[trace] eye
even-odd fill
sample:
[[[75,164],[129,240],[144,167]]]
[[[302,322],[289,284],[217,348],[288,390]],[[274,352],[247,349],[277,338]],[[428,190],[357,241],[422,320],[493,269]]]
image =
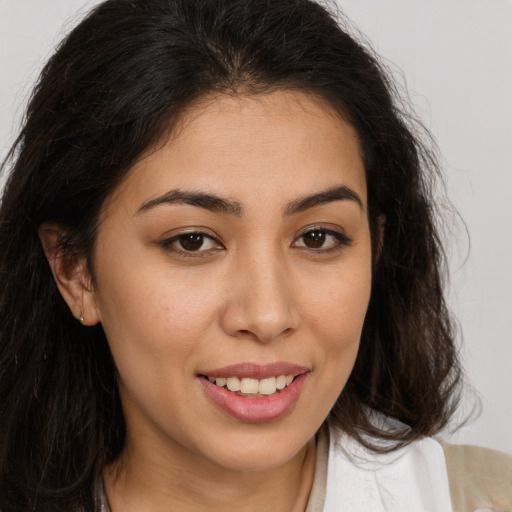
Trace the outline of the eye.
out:
[[[212,237],[202,232],[185,232],[177,235],[162,242],[162,246],[167,249],[170,249],[179,253],[197,253],[199,254],[222,249],[222,245]]]
[[[349,245],[352,240],[343,233],[327,229],[319,228],[314,228],[305,232],[293,243],[293,247],[304,248],[308,249],[326,251],[339,248],[343,246]]]

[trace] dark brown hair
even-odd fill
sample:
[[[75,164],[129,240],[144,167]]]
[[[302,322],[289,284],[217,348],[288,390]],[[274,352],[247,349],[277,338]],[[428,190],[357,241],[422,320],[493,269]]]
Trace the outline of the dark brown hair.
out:
[[[83,327],[74,319],[57,290],[37,235],[41,223],[54,220],[68,231],[61,249],[91,257],[100,209],[130,167],[149,147],[158,142],[186,107],[208,93],[262,94],[286,88],[325,98],[357,131],[367,172],[369,217],[375,255],[373,289],[355,367],[328,420],[375,450],[392,449],[444,428],[457,403],[460,369],[442,289],[443,254],[437,230],[432,185],[439,171],[435,159],[400,112],[393,86],[372,53],[342,29],[325,8],[310,0],[109,0],[98,6],[70,33],[46,65],[29,103],[24,126],[3,169],[11,168],[0,209],[0,510],[94,510],[93,488],[104,466],[118,457],[124,442],[124,422],[111,355],[102,327]],[[396,420],[393,427],[381,421],[376,412]],[[383,242],[379,248],[379,223],[385,218]],[[384,439],[391,443],[382,448],[376,441]]]

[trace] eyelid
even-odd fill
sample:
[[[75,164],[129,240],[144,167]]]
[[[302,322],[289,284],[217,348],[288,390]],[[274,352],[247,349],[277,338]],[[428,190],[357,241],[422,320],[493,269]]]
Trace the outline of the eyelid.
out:
[[[220,250],[219,247],[224,248],[224,244],[220,241],[220,237],[213,233],[208,228],[200,227],[189,227],[185,228],[179,228],[168,233],[166,235],[163,239],[158,242],[161,247],[165,249],[186,257],[195,258],[207,256]],[[213,241],[217,246],[217,247],[204,250],[190,251],[176,247],[172,245],[179,241],[180,237],[193,234],[200,235]]]
[[[299,233],[293,238],[292,246],[301,238],[311,231],[319,231],[323,232],[327,235],[333,236],[338,242],[332,247],[320,248],[309,248],[306,246],[295,246],[296,248],[308,250],[314,252],[328,252],[332,250],[336,250],[350,245],[353,241],[350,237],[346,235],[341,227],[337,226],[321,224],[314,224],[301,229]]]
[[[220,242],[220,236],[214,231],[210,228],[203,226],[190,225],[192,226],[184,226],[169,230],[162,234],[160,237],[163,240],[167,240],[188,234],[201,234],[211,238]]]

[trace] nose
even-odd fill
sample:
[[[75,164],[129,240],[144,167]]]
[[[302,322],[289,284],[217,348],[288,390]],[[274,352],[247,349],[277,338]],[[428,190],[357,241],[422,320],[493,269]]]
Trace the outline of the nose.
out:
[[[233,273],[234,277],[228,293],[228,301],[221,317],[221,324],[225,332],[234,337],[253,339],[259,342],[267,343],[279,338],[291,335],[299,327],[300,317],[293,288],[294,283],[283,257],[270,253],[264,254],[260,253],[246,259],[240,258]]]

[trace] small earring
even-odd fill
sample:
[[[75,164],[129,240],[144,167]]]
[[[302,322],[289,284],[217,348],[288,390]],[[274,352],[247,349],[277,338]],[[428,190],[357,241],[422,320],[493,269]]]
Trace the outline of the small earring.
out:
[[[83,314],[81,311],[79,318],[78,319],[80,323],[83,323],[84,319]]]

